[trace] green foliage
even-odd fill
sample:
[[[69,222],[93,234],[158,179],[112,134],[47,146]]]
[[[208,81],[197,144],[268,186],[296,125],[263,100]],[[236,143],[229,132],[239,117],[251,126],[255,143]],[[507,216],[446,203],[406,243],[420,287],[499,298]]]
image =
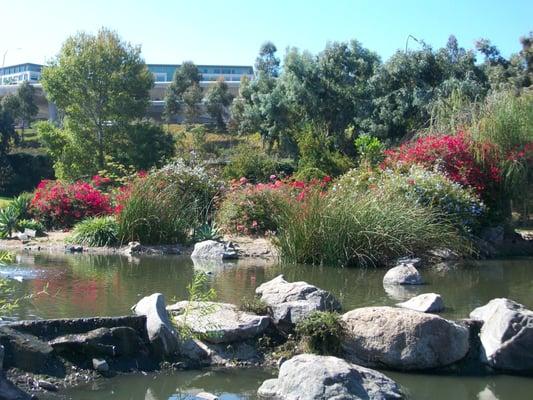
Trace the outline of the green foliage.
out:
[[[357,137],[357,138],[354,142],[357,152],[359,156],[360,163],[366,164],[371,166],[379,164],[383,160],[385,147],[378,138],[372,136],[367,134],[364,134]]]
[[[23,193],[13,199],[9,207],[13,208],[13,209],[16,214],[17,218],[22,219],[27,219],[30,215],[30,211],[31,201],[33,197],[33,193]]]
[[[41,222],[37,221],[34,219],[22,219],[17,222],[17,230],[23,233],[25,229],[28,229],[36,231],[36,235],[38,236],[43,235],[45,231],[45,227],[44,226]]]
[[[129,187],[127,196],[120,203],[121,210],[118,217],[119,227],[119,238],[121,242],[138,241],[144,244],[164,244],[185,243],[190,237],[191,232],[207,220],[212,202],[217,190],[216,184],[202,167],[188,167],[182,160],[178,160],[158,170],[154,170],[145,177],[138,177]]]
[[[54,102],[70,121],[71,138],[72,144],[82,146],[82,158],[97,166],[96,170],[104,168],[106,151],[113,135],[117,128],[143,117],[149,100],[149,91],[153,84],[153,77],[141,57],[141,49],[121,40],[117,34],[106,29],[102,29],[95,35],[80,33],[67,39],[63,45],[59,54],[50,64],[43,69],[41,80],[45,92],[50,101]]]
[[[13,233],[17,229],[18,216],[17,212],[13,207],[8,206],[8,207],[0,210],[0,236],[4,237],[11,238]]]
[[[309,352],[321,355],[331,355],[335,356],[341,354],[341,341],[344,335],[345,329],[344,325],[339,314],[334,312],[315,311],[296,325],[296,332],[300,337],[304,348]]]
[[[246,297],[242,299],[239,308],[241,311],[263,316],[264,315],[268,315],[272,312],[271,307],[259,298],[254,296],[255,297],[248,298]]]
[[[265,182],[269,181],[271,175],[290,175],[293,170],[293,166],[285,161],[269,155],[263,149],[250,144],[244,143],[234,147],[228,163],[223,170],[223,176],[227,179],[239,179],[244,177],[253,182]]]
[[[325,196],[320,192],[312,193],[302,202],[292,202],[279,214],[278,221],[279,230],[274,242],[280,250],[281,258],[289,262],[346,266],[351,265],[365,266],[385,264],[395,258],[406,255],[419,254],[436,247],[443,246],[463,253],[469,250],[468,243],[459,233],[452,223],[445,220],[433,209],[419,205],[396,194],[375,190],[354,192],[350,197],[334,190]]]
[[[206,107],[209,114],[215,121],[218,129],[223,131],[226,129],[225,122],[227,119],[228,108],[232,101],[232,96],[229,92],[228,86],[223,79],[219,79],[216,83],[210,86],[206,94]]]
[[[299,168],[294,176],[295,180],[300,180],[306,182],[308,182],[314,179],[322,180],[324,177],[328,175],[323,171],[318,168],[306,166],[306,167]]]
[[[54,178],[54,172],[51,159],[47,155],[37,154],[32,154],[24,152],[12,152],[0,159],[0,193],[11,196],[15,196],[24,191],[32,191],[41,180]]]
[[[118,244],[118,233],[119,227],[116,219],[112,216],[106,216],[104,217],[94,217],[86,219],[74,225],[73,232],[69,239],[70,242],[82,245],[94,247],[112,246]]]
[[[193,84],[186,89],[182,96],[183,106],[184,104],[184,110],[185,122],[189,124],[193,124],[197,122],[201,114],[201,102],[203,98],[202,88],[198,84]]]
[[[0,105],[0,155],[3,159],[7,153],[16,140],[17,136],[14,127],[14,117],[11,110],[2,102]]]
[[[218,240],[222,237],[221,232],[216,223],[212,222],[213,223],[206,223],[197,228],[194,233],[194,241],[199,242],[207,240]]]

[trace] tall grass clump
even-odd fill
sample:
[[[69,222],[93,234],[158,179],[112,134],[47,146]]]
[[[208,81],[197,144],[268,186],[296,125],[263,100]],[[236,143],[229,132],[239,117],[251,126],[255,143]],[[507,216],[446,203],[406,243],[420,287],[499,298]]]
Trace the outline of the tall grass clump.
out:
[[[118,224],[113,216],[107,216],[103,217],[97,217],[89,218],[76,224],[74,227],[72,235],[68,240],[73,243],[88,246],[97,247],[117,245],[118,241]]]
[[[468,242],[460,234],[453,224],[440,216],[435,209],[417,204],[401,196],[392,195],[380,190],[368,190],[363,192],[341,193],[331,192],[327,194],[311,193],[304,202],[293,202],[282,211],[279,221],[279,233],[275,242],[279,249],[282,259],[289,262],[349,266],[353,265],[362,266],[382,265],[395,258],[406,255],[419,254],[435,247],[446,247],[462,253],[468,251]]]
[[[144,244],[170,244],[186,242],[197,228],[203,225],[208,219],[211,205],[217,190],[216,185],[203,168],[187,166],[184,162],[179,160],[160,169],[135,179],[123,192],[118,199],[118,207],[119,238],[120,242],[138,241]]]

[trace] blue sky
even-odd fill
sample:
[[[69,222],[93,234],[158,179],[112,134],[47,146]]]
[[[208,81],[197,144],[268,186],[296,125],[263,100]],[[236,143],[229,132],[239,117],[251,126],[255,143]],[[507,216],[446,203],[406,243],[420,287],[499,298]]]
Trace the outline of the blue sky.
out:
[[[198,64],[253,64],[260,44],[266,40],[274,41],[282,56],[289,45],[316,53],[323,49],[327,41],[343,41],[355,38],[386,59],[397,49],[404,49],[406,37],[410,34],[436,47],[444,45],[450,33],[456,34],[461,46],[470,48],[476,39],[487,36],[506,56],[520,49],[518,38],[533,29],[533,0],[461,0],[427,0],[423,1],[401,0],[392,1],[324,0],[291,1],[191,0],[84,0],[0,0],[2,15],[0,26],[0,58],[7,49],[5,65],[28,61],[42,63],[57,53],[64,39],[69,35],[81,30],[93,32],[103,26],[116,30],[125,40],[142,45],[144,59],[149,63],[178,63],[189,59]],[[417,47],[416,42],[411,41],[409,47]]]

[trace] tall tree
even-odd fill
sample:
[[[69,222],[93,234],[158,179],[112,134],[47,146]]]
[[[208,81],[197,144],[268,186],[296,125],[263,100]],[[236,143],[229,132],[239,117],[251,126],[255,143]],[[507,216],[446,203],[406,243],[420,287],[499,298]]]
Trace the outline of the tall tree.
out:
[[[21,135],[23,141],[24,139],[24,130],[26,126],[29,128],[33,120],[38,114],[38,108],[35,102],[35,89],[29,82],[25,81],[18,87],[17,96],[19,100],[19,110],[18,115],[22,123],[22,130]]]
[[[173,77],[173,81],[167,89],[165,97],[164,117],[168,124],[176,114],[180,111],[182,102],[184,104],[184,96],[188,89],[196,85],[198,87],[202,76],[197,67],[192,61],[186,61],[178,68],[176,70]],[[190,89],[193,92],[197,89]]]
[[[149,91],[153,85],[153,78],[141,56],[141,49],[121,40],[118,34],[107,29],[102,29],[95,35],[80,33],[67,39],[63,45],[59,54],[43,71],[41,80],[47,97],[61,109],[69,120],[74,131],[95,143],[97,151],[97,165],[101,170],[105,167],[106,145],[113,133],[135,119],[143,117],[149,101]]]
[[[270,77],[278,77],[279,73],[280,59],[276,56],[277,48],[272,42],[268,41],[261,45],[258,57],[257,56],[255,67],[257,74],[263,74]]]
[[[200,116],[201,112],[201,103],[203,96],[202,90],[198,84],[193,84],[186,89],[182,96],[184,107],[185,120],[187,124],[192,124],[197,122]]]
[[[210,86],[206,94],[206,104],[207,110],[210,115],[216,122],[218,129],[224,130],[226,129],[225,122],[226,116],[228,112],[228,106],[231,104],[233,96],[229,92],[228,86],[222,77],[216,81],[216,83]]]
[[[16,134],[14,126],[14,119],[11,111],[4,106],[4,101],[0,105],[0,158],[2,158],[2,163],[6,162],[6,155],[11,145],[16,139]]]

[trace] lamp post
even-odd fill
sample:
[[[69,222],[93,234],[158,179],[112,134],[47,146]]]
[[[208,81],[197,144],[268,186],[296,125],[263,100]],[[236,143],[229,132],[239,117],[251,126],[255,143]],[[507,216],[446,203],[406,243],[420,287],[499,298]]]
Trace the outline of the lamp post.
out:
[[[416,38],[410,34],[407,37],[405,47],[405,53],[407,53],[408,49],[408,43],[410,38],[414,40],[418,43],[420,44],[420,41]]]
[[[5,60],[6,56],[10,49],[8,47],[8,50],[7,48],[3,54],[2,69],[5,65]],[[14,50],[21,50],[21,48],[14,48],[16,49],[11,49]]]

